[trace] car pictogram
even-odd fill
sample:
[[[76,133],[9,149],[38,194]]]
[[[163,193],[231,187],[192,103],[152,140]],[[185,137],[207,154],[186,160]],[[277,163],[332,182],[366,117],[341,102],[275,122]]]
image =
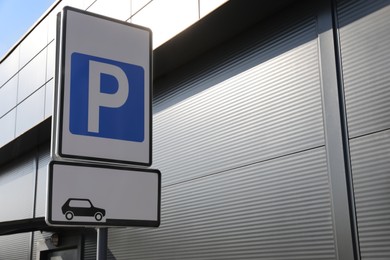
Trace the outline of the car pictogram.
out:
[[[67,220],[72,220],[74,216],[78,216],[93,217],[98,221],[102,220],[106,213],[106,211],[105,210],[101,208],[95,207],[89,199],[79,198],[69,198],[64,204],[61,209],[62,209],[62,212]]]

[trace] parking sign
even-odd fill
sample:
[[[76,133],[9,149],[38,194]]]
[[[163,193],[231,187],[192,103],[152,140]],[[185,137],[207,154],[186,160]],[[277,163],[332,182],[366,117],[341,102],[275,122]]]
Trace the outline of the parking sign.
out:
[[[138,226],[157,227],[160,225],[161,175],[160,171],[153,169],[140,169],[125,167],[121,167],[106,165],[98,165],[83,163],[51,161],[49,165],[48,170],[48,189],[47,198],[46,221],[49,225],[60,226],[90,226],[94,227],[101,226],[111,227],[118,226]]]
[[[54,113],[53,138],[55,155],[66,158],[77,158],[101,161],[129,163],[150,166],[151,162],[151,98],[152,94],[151,79],[151,31],[146,28],[68,7],[65,7],[59,20],[60,32],[57,38],[60,42],[57,46],[58,67],[56,75],[56,82],[58,91],[56,95],[56,109]]]

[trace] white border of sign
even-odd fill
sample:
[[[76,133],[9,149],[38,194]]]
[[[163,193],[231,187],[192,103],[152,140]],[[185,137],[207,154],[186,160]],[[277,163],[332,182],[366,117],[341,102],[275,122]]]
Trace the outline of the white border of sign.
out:
[[[153,169],[144,169],[103,165],[94,165],[82,163],[51,161],[48,167],[48,184],[46,207],[46,214],[45,219],[48,225],[61,226],[117,227],[122,226],[126,227],[131,226],[156,227],[160,226],[161,196],[161,174],[159,170]],[[79,215],[75,212],[68,218],[62,208],[71,199],[79,200],[81,199],[89,199],[94,207],[104,209],[105,212],[98,218]]]
[[[149,166],[152,164],[152,33],[150,29],[114,19],[69,7],[65,7],[58,16],[57,23],[57,33],[55,91],[52,134],[52,157],[72,158]],[[86,53],[90,55],[118,61],[143,67],[145,75],[144,110],[144,142],[125,141],[98,137],[72,134],[69,129],[70,93],[70,55],[75,52]],[[95,34],[95,39],[87,39]],[[97,36],[102,42],[97,43]],[[110,44],[115,43],[114,49]],[[96,34],[103,34],[98,36]]]

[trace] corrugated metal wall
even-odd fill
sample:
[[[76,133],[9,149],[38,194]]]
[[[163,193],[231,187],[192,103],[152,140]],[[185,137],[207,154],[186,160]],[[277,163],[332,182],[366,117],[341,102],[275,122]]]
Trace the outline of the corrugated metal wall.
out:
[[[155,83],[154,118],[154,167],[163,171],[162,222],[159,229],[135,228],[110,229],[108,259],[337,259],[334,210],[332,200],[323,118],[324,108],[321,93],[321,66],[318,36],[317,11],[306,3],[276,15],[232,41],[208,53]],[[342,79],[345,95],[351,165],[361,259],[390,259],[390,112],[389,77],[390,9],[388,0],[359,1],[339,0],[336,6],[341,59]],[[35,216],[42,217],[44,213],[46,166],[49,160],[49,146],[44,146],[1,168],[0,173],[1,201],[0,221],[28,218],[33,216],[35,204]],[[31,259],[37,256],[37,244],[49,237],[50,233],[35,232],[0,237],[0,259]],[[94,233],[86,235],[84,242],[84,259],[95,259],[96,246]],[[11,209],[15,202],[20,210]],[[37,188],[35,203],[34,198],[35,184]]]
[[[336,259],[329,179],[324,139],[316,18],[315,10],[297,8],[294,12],[277,16],[225,46],[223,46],[161,81],[155,83],[156,92],[154,112],[154,167],[161,169],[163,178],[162,199],[162,223],[159,229],[112,229],[109,233],[109,247],[114,259]]]
[[[45,145],[41,146],[38,153],[38,157],[37,180],[36,203],[35,217],[45,217],[46,192],[47,167],[51,159],[50,156],[50,150],[49,143]]]
[[[17,260],[30,259],[30,247],[31,237],[30,233],[19,233],[21,234],[8,235],[4,236],[0,236],[0,259],[3,260]]]
[[[36,163],[35,158],[35,154],[31,153],[11,163],[0,168],[0,181],[1,193],[5,195],[0,197],[0,204],[2,208],[0,212],[0,221],[11,221],[32,218],[33,214],[35,182]]]
[[[20,220],[32,218],[33,214],[36,164],[35,153],[31,153],[27,154],[19,159],[1,167],[0,170],[0,188],[1,186],[0,203],[1,207],[0,212],[0,222],[7,221]],[[25,259],[29,259],[31,246],[31,233],[22,233],[18,234],[5,236],[0,236],[0,259],[14,260]]]
[[[390,54],[389,50],[390,42],[390,10],[389,1],[339,1],[337,10],[338,16],[343,76],[344,81],[347,116],[350,142],[352,171],[356,205],[357,220],[361,254],[362,259],[390,259],[390,165],[390,90]]]

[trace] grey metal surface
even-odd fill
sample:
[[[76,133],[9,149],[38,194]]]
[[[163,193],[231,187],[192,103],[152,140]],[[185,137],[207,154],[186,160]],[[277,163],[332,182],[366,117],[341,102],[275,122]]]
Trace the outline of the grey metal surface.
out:
[[[390,130],[380,132],[354,139],[350,141],[352,164],[356,202],[357,216],[360,239],[360,244],[362,259],[390,259],[390,189]]]
[[[1,207],[0,214],[0,222],[32,218],[33,212],[33,197],[35,186],[35,161],[34,154],[30,153],[17,160],[12,163],[5,165],[0,168],[0,203]]]
[[[390,43],[390,36],[389,32],[390,24],[390,10],[389,1],[338,1],[337,11],[338,17],[342,64],[350,144],[351,165],[356,208],[356,213],[361,255],[361,259],[390,259],[390,224],[389,220],[390,188],[389,159],[390,97],[389,87],[390,83],[390,53],[388,47]]]
[[[83,253],[84,260],[96,260],[97,242],[97,236],[96,232],[92,234],[88,234],[84,236]]]
[[[45,110],[44,117],[45,119],[52,116],[53,115],[54,97],[54,79],[52,79],[48,81],[45,86]]]
[[[372,132],[390,128],[390,93],[389,89],[390,83],[390,52],[388,48],[390,41],[390,35],[389,31],[390,25],[390,5],[389,1],[341,1],[338,7],[338,11],[340,39],[342,59],[342,65],[346,97],[346,102],[348,117],[349,134],[351,138]]]
[[[43,19],[28,35],[27,37],[20,42],[20,54],[19,67],[21,68],[31,61],[35,56],[45,48],[48,42],[48,23],[47,19]]]
[[[16,108],[3,115],[0,119],[0,125],[3,126],[8,126],[6,127],[0,127],[0,147],[1,147],[6,144],[13,140],[15,136],[16,114]]]
[[[157,91],[154,110],[154,166],[162,171],[163,180],[162,201],[162,225],[156,230],[135,229],[109,230],[109,249],[115,259],[336,259],[334,224],[324,136],[319,68],[316,16],[311,9],[304,13],[279,16],[227,46],[222,46],[212,54],[177,71],[170,77],[155,83]]]
[[[46,188],[47,190],[46,183],[47,179],[48,165],[50,161],[50,149],[49,144],[46,145],[40,148],[40,150],[38,154],[38,158],[37,179],[37,183],[35,211],[35,217],[44,217],[45,215],[46,193]]]
[[[15,76],[12,78],[0,88],[0,118],[1,118],[7,113],[15,107],[17,102],[17,94],[18,76]]]
[[[328,176],[327,172],[326,153],[324,147],[231,170],[167,187],[163,190],[162,221],[161,228],[154,230],[137,229],[119,230],[109,230],[109,248],[117,260],[124,259],[336,259]]]
[[[30,234],[28,233],[22,233],[18,234],[4,236],[0,236],[0,259],[9,260],[19,260],[30,259]]]
[[[0,88],[13,76],[18,72],[19,66],[19,47],[17,47],[6,59],[0,62]]]
[[[322,110],[318,60],[316,24],[313,16],[303,15],[302,19],[288,19],[285,24],[275,22],[275,27],[259,30],[237,42],[232,49],[223,49],[208,60],[202,61],[206,64],[211,61],[215,63],[214,67],[192,67],[183,75],[162,84],[172,89],[156,97],[154,111],[154,165],[164,173],[163,185],[171,184],[243,165],[257,161],[267,160],[309,148],[324,145]],[[157,88],[162,87],[157,81]]]
[[[43,85],[45,84],[46,76],[46,70],[47,52],[45,48],[31,60],[26,66],[21,69],[19,73],[18,90],[18,103],[20,103],[28,97],[35,91]]]
[[[353,197],[348,188],[352,186],[348,178],[350,174],[346,166],[349,162],[345,155],[348,148],[346,147],[347,139],[344,127],[345,122],[341,121],[346,117],[342,115],[345,111],[341,109],[341,102],[339,94],[338,73],[336,66],[335,47],[335,40],[334,36],[331,5],[331,1],[318,1],[318,9],[319,7],[318,19],[319,41],[320,69],[322,92],[323,112],[328,169],[331,186],[332,202],[332,209],[334,218],[335,240],[337,247],[337,259],[350,260],[358,259],[357,237],[355,226],[351,226],[356,223],[350,220],[354,217]]]
[[[25,100],[18,105],[16,109],[17,110],[15,132],[15,137],[19,136],[36,125],[40,124],[44,120],[45,92],[44,86],[43,86],[37,90],[30,96]]]

